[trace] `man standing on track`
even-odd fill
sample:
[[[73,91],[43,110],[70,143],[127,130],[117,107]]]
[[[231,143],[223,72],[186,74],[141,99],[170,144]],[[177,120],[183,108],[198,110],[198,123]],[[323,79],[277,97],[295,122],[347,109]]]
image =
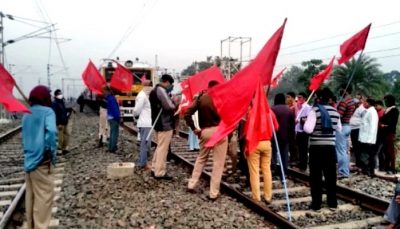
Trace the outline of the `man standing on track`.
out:
[[[151,128],[152,124],[151,115],[151,108],[149,99],[149,95],[152,89],[150,80],[145,80],[142,82],[143,88],[139,93],[135,100],[134,115],[138,116],[137,127],[139,128],[139,132],[141,137],[140,146],[140,151],[139,158],[137,162],[137,166],[141,168],[147,170],[151,168],[147,164],[148,159],[148,155],[151,147],[151,137],[148,142],[145,138],[149,135]]]
[[[338,179],[350,177],[350,171],[349,156],[348,152],[349,150],[348,139],[351,132],[351,128],[349,123],[352,116],[356,109],[356,105],[353,98],[351,98],[352,88],[350,85],[345,92],[346,85],[342,85],[340,91],[339,89],[341,95],[344,94],[344,98],[340,102],[337,108],[337,110],[341,117],[342,129],[336,133],[336,150],[338,166]]]
[[[220,184],[227,152],[227,138],[225,138],[218,143],[213,147],[205,147],[206,142],[208,141],[217,129],[217,127],[220,121],[220,118],[213,104],[212,99],[206,92],[202,92],[199,96],[193,103],[191,107],[186,111],[184,117],[187,124],[200,139],[200,151],[195,163],[191,178],[189,181],[187,191],[193,193],[196,191],[194,189],[197,184],[203,169],[208,159],[210,152],[213,151],[213,165],[210,183],[210,188],[209,199],[214,201],[220,196],[219,192]],[[192,116],[197,110],[198,112],[200,129],[195,128]],[[210,88],[218,84],[218,81],[210,81],[207,88]]]
[[[108,87],[104,87],[103,89],[103,93],[106,99],[107,103],[107,117],[110,129],[108,152],[111,153],[116,153],[117,149],[118,149],[117,145],[118,141],[119,133],[120,113],[120,111],[119,106],[115,97],[112,93],[110,88]]]
[[[22,141],[24,156],[24,169],[26,173],[26,184],[25,205],[26,209],[27,225],[29,229],[33,228],[37,229],[42,228],[48,228],[50,223],[52,206],[54,195],[54,179],[52,169],[56,159],[57,141],[57,131],[55,114],[51,107],[51,97],[49,89],[47,87],[39,85],[34,88],[30,93],[29,100],[31,114],[24,114],[22,121]]]
[[[152,124],[154,125],[155,135],[157,146],[153,156],[152,163],[152,176],[156,179],[161,179],[170,180],[173,178],[166,175],[166,161],[169,147],[171,139],[173,134],[174,124],[174,115],[176,107],[172,100],[167,94],[172,91],[174,81],[171,75],[165,74],[161,78],[161,82],[151,91],[149,97],[151,106],[151,110]],[[141,136],[141,138],[146,139],[147,136]]]
[[[328,104],[329,98],[333,98],[333,94],[327,87],[322,90],[317,92],[317,96],[319,100],[318,104],[314,105],[308,115],[304,127],[304,131],[310,134],[309,143],[309,159],[310,181],[310,185],[312,201],[310,209],[317,211],[321,208],[322,200],[322,175],[324,177],[327,193],[327,204],[332,210],[337,208],[336,187],[336,165],[335,136],[338,131],[341,131],[341,124],[339,115],[335,108],[334,108]]]
[[[72,108],[66,108],[63,95],[61,90],[57,89],[54,93],[54,100],[52,104],[52,107],[55,113],[56,117],[56,123],[58,130],[58,150],[62,150],[62,154],[67,154],[69,152],[67,149],[69,141],[70,134],[67,128],[68,122],[69,117],[72,111]]]

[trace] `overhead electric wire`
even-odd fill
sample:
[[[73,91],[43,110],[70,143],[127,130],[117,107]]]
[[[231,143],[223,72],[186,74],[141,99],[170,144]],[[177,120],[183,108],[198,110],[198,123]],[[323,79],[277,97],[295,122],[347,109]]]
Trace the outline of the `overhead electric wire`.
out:
[[[310,41],[305,42],[292,45],[285,47],[280,48],[283,50],[292,48],[314,43],[326,40],[329,40],[335,38],[344,36],[353,34],[359,31],[355,31],[351,32],[335,35],[323,38]],[[400,21],[395,21],[376,26],[372,26],[373,29],[381,28],[389,26],[395,24],[399,24],[400,22]]]
[[[53,39],[50,33],[50,40],[55,40],[56,45],[60,58],[62,64],[66,75],[68,77],[70,77],[68,69],[66,66],[64,58],[58,41],[58,37],[56,31],[55,33],[55,29],[54,24],[51,23],[51,19],[48,14],[42,3],[40,0],[36,0],[35,1],[35,2],[40,12],[40,13],[45,21],[49,21],[53,26],[54,32],[54,37]],[[48,64],[50,64],[50,60],[49,59]],[[39,3],[38,1],[39,1],[41,2]],[[49,49],[51,49],[50,47]],[[49,55],[50,57],[50,54]]]
[[[136,29],[145,19],[150,13],[146,13],[145,8],[148,5],[145,3],[142,9],[142,14],[136,24],[133,24],[133,21],[126,31],[122,37],[114,48],[108,56],[107,59],[110,59],[120,47],[129,37]],[[155,6],[158,1],[159,0],[155,0],[153,5],[151,6],[149,11],[151,12],[151,11]]]

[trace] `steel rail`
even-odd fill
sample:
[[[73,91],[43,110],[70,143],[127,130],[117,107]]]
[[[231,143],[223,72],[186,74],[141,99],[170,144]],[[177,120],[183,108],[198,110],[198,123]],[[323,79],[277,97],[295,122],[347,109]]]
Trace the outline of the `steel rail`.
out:
[[[261,205],[256,202],[249,197],[232,187],[227,183],[221,180],[221,189],[226,193],[232,197],[235,198],[243,204],[250,209],[263,217],[268,221],[277,226],[281,228],[294,229],[299,229],[300,227],[287,220],[287,219],[268,208]],[[173,159],[178,162],[183,164],[188,167],[193,168],[195,165],[183,157],[173,153],[171,155]],[[123,128],[132,134],[137,135],[137,131],[123,124],[122,125]],[[203,171],[201,176],[205,179],[210,181],[211,174],[207,172]],[[187,138],[188,134],[179,130],[179,136],[183,138]],[[157,145],[153,141],[152,144]]]
[[[0,224],[0,228],[5,228],[8,224],[10,219],[17,208],[23,199],[26,189],[26,184],[24,181],[24,183],[20,189],[18,190],[17,194],[14,198],[1,219]],[[2,143],[11,137],[15,135],[21,131],[22,130],[22,126],[18,126],[18,127],[12,129],[1,135],[0,136],[0,143]]]

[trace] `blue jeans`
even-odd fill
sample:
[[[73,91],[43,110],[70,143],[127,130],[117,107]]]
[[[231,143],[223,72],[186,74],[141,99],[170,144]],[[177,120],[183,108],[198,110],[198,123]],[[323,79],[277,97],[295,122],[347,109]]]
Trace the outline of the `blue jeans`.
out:
[[[140,152],[139,159],[137,162],[137,166],[141,167],[145,167],[147,163],[150,150],[151,146],[151,136],[147,142],[146,139],[149,133],[150,133],[151,127],[141,127],[140,126],[139,131],[141,137],[140,146]]]
[[[384,215],[384,219],[391,223],[392,224],[399,225],[400,223],[400,206],[399,204],[395,202],[395,197],[393,197],[389,205],[389,206]]]
[[[188,136],[189,148],[191,150],[197,149],[201,148],[199,146],[199,140],[198,138],[190,128],[189,131],[189,138]]]
[[[109,151],[114,152],[117,150],[117,146],[119,133],[119,120],[113,119],[109,119],[108,122],[109,122],[110,130],[109,144],[108,149]]]
[[[336,153],[338,165],[338,175],[340,176],[347,177],[350,175],[349,166],[349,161],[348,148],[349,150],[348,139],[352,130],[348,124],[343,124],[345,125],[342,125],[342,131],[340,132],[336,131]]]

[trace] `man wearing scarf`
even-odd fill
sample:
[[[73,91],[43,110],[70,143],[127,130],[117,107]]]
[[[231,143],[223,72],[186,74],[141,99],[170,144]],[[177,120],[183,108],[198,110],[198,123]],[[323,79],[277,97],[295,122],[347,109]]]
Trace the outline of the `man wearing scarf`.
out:
[[[49,88],[39,85],[34,88],[30,93],[29,100],[31,114],[24,114],[22,121],[22,141],[24,156],[24,169],[26,173],[26,188],[25,201],[27,224],[28,228],[48,228],[50,223],[52,206],[54,195],[54,180],[52,168],[56,161],[57,137],[56,119],[55,114],[51,108],[51,98]]]
[[[337,209],[336,188],[336,165],[335,136],[337,131],[341,131],[341,127],[340,116],[336,109],[329,105],[328,104],[329,98],[333,98],[333,94],[327,87],[322,90],[317,92],[317,95],[319,102],[314,105],[308,115],[304,127],[304,131],[310,134],[309,141],[309,158],[310,180],[310,185],[312,200],[310,209],[317,211],[321,208],[322,200],[322,175],[324,175],[327,192],[327,204],[332,209]]]

